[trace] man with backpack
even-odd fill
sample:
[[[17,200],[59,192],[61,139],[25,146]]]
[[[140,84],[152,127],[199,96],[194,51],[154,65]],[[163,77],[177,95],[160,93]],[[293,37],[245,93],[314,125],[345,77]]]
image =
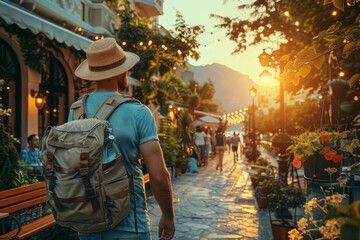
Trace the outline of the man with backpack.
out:
[[[118,87],[127,85],[127,72],[139,61],[139,57],[133,53],[123,51],[114,38],[105,38],[92,43],[87,50],[87,59],[82,62],[75,71],[75,76],[88,81],[95,81],[96,85],[95,91],[82,98],[72,105],[69,115],[69,122],[65,124],[64,128],[58,130],[59,136],[54,144],[51,131],[45,145],[49,148],[43,154],[49,180],[49,185],[53,190],[48,190],[50,202],[58,212],[55,217],[57,220],[64,215],[62,207],[68,203],[61,203],[62,199],[57,195],[62,194],[60,191],[56,194],[57,186],[59,190],[61,184],[53,180],[55,187],[51,185],[52,172],[62,168],[61,174],[57,173],[60,178],[66,173],[73,171],[74,167],[59,167],[55,168],[51,166],[53,159],[57,162],[56,155],[62,150],[53,150],[59,147],[67,148],[71,144],[65,141],[75,130],[64,133],[70,128],[66,124],[70,124],[80,122],[79,129],[88,119],[106,119],[109,124],[104,138],[107,145],[102,155],[102,167],[96,168],[95,172],[102,172],[102,177],[93,176],[89,179],[92,172],[89,154],[80,152],[80,175],[82,179],[79,184],[85,186],[85,197],[73,197],[74,201],[81,201],[86,198],[91,201],[87,207],[78,207],[79,213],[73,215],[77,217],[84,211],[90,209],[95,212],[99,203],[93,200],[100,197],[102,191],[95,192],[105,186],[106,204],[111,208],[114,203],[127,192],[130,197],[130,210],[119,223],[110,219],[113,225],[106,225],[106,229],[90,223],[87,228],[75,227],[65,221],[64,226],[69,226],[74,229],[78,229],[80,239],[135,239],[146,240],[151,239],[150,228],[150,220],[147,211],[146,197],[143,182],[143,174],[138,161],[141,157],[145,163],[150,177],[152,191],[162,211],[158,229],[158,235],[160,239],[172,239],[175,232],[174,215],[171,180],[164,161],[162,150],[159,144],[155,122],[151,112],[147,107],[134,99],[120,96]],[[120,183],[108,179],[97,187],[96,182],[103,178],[112,178],[116,173],[106,175],[122,157],[122,162],[121,166],[125,166],[126,172],[129,179],[129,191],[117,192]],[[90,144],[100,137],[90,137],[96,134],[95,129],[100,123],[91,127],[90,131],[82,141],[75,141],[72,145],[76,146]],[[121,152],[120,158],[112,156],[119,156],[111,149],[113,145]],[[102,116],[106,112],[107,117]]]

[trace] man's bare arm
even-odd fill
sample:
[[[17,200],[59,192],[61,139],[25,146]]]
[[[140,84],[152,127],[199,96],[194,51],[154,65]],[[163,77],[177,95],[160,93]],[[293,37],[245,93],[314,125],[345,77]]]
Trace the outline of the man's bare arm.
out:
[[[140,151],[142,156],[144,160],[150,177],[151,187],[154,196],[160,207],[162,212],[162,216],[159,223],[159,236],[164,235],[170,236],[170,240],[173,236],[175,231],[174,220],[174,209],[172,193],[172,188],[170,176],[165,164],[162,151],[158,141],[148,141],[140,146]]]

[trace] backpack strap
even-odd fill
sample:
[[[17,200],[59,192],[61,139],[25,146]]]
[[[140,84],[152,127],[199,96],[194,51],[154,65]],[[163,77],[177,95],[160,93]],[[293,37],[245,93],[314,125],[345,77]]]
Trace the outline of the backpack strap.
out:
[[[86,110],[85,105],[86,100],[89,94],[85,94],[81,96],[80,96],[78,100],[72,104],[70,108],[73,110],[72,118],[73,120],[77,120],[81,118],[87,118]]]
[[[126,102],[136,102],[140,103],[138,100],[130,96],[117,94],[114,94],[106,99],[98,109],[94,115],[93,118],[96,118],[106,120],[117,107],[122,104]]]

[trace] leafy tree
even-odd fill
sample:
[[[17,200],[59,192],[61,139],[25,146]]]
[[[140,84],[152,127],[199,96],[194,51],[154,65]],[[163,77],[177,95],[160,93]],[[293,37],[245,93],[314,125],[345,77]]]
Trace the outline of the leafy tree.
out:
[[[186,101],[188,102],[190,110],[193,113],[195,109],[202,111],[215,113],[218,109],[218,104],[214,104],[213,102],[213,98],[215,93],[215,87],[211,80],[209,79],[206,81],[200,86],[198,82],[196,80],[192,79],[191,79],[188,86],[192,95],[189,96]]]
[[[268,42],[278,42],[278,48],[272,52],[272,64],[279,64],[281,60],[286,61],[281,78],[285,83],[286,90],[290,92],[296,92],[302,88],[309,89],[317,89],[322,86],[326,86],[326,83],[329,79],[327,66],[323,64],[332,49],[337,59],[338,65],[332,66],[333,70],[333,76],[337,75],[341,68],[345,68],[350,76],[354,73],[359,71],[358,60],[360,58],[359,47],[355,47],[352,43],[352,49],[357,52],[347,59],[342,56],[342,46],[347,43],[334,44],[336,38],[336,43],[343,41],[355,42],[359,40],[359,31],[357,21],[360,5],[357,1],[351,0],[349,6],[344,4],[345,0],[337,0],[331,1],[336,5],[341,6],[344,12],[337,12],[336,16],[331,15],[334,9],[332,5],[328,4],[331,0],[283,0],[279,1],[265,0],[252,0],[250,4],[248,2],[242,3],[238,7],[240,11],[249,12],[250,16],[237,17],[232,19],[228,17],[213,15],[212,16],[219,19],[221,23],[216,26],[227,29],[227,34],[231,40],[237,43],[234,53],[245,51],[247,46],[255,45]],[[357,33],[353,32],[352,37],[357,36],[357,38],[348,37],[343,31],[336,34],[331,29],[335,22],[341,22],[343,29],[348,29],[344,32],[351,32],[348,27]],[[324,30],[330,29],[329,34],[323,34]]]
[[[203,26],[198,25],[191,27],[186,24],[180,13],[177,13],[177,18],[175,26],[175,31],[168,31],[158,28],[153,29],[149,28],[151,24],[149,20],[136,17],[133,9],[131,9],[127,1],[123,1],[121,10],[119,10],[118,5],[114,5],[113,1],[107,1],[119,15],[121,22],[121,27],[117,33],[120,43],[125,50],[133,52],[139,55],[141,60],[132,70],[132,76],[142,81],[142,85],[136,92],[136,97],[144,102],[152,101],[160,106],[160,113],[165,116],[168,112],[169,100],[178,101],[182,102],[189,94],[187,87],[182,81],[171,74],[174,68],[185,64],[187,58],[199,59],[197,36],[204,31]]]
[[[321,107],[319,101],[314,99],[312,101],[311,99],[304,102],[297,102],[293,105],[287,105],[285,109],[285,123],[287,132],[291,134],[296,134],[305,129],[312,129],[319,125],[320,121]],[[270,132],[275,133],[279,131],[278,127],[278,123],[280,120],[280,112],[278,108],[271,108],[266,114],[261,111],[257,112],[255,120],[256,120],[256,129],[261,133],[265,133]]]

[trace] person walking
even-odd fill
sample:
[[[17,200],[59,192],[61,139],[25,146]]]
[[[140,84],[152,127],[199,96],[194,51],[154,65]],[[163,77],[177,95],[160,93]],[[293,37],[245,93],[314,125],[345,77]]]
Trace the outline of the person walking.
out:
[[[223,161],[224,153],[226,146],[226,138],[221,130],[217,130],[215,137],[216,143],[216,153],[218,157],[218,164],[217,162],[216,170],[218,170],[220,166],[220,170],[221,172],[223,169]]]
[[[213,159],[216,155],[216,141],[214,132],[212,130],[210,131],[211,139],[211,159]]]
[[[230,155],[231,149],[231,136],[227,136],[229,137],[225,137],[226,141],[225,151],[226,149]]]
[[[240,139],[239,135],[234,132],[232,137],[231,140],[233,156],[233,157],[234,162],[235,164],[238,159],[238,149],[239,147]]]
[[[196,131],[194,135],[196,148],[197,148],[197,153],[199,154],[198,165],[204,164],[205,166],[205,149],[206,137],[205,133],[200,126],[196,126]]]
[[[175,232],[174,215],[174,209],[171,180],[170,176],[165,164],[162,150],[160,146],[155,122],[153,116],[148,108],[144,105],[138,102],[127,102],[116,108],[108,119],[115,139],[114,140],[120,151],[127,171],[129,176],[135,168],[134,179],[134,189],[130,189],[131,202],[130,211],[127,217],[119,223],[115,228],[104,231],[91,233],[78,233],[80,239],[134,239],[147,240],[151,239],[150,224],[143,182],[143,173],[137,159],[142,158],[146,165],[151,181],[151,186],[154,196],[160,207],[162,214],[159,222],[158,235],[159,239],[172,239]],[[104,101],[110,96],[118,94],[119,86],[127,86],[127,72],[139,61],[139,57],[133,53],[124,51],[117,43],[114,38],[106,38],[93,42],[89,47],[86,54],[87,58],[75,69],[75,74],[78,78],[96,82],[96,89],[86,97],[85,107],[88,117],[93,116]],[[69,117],[70,122],[72,119],[72,110],[70,110]],[[134,196],[136,196],[136,206],[134,203]],[[135,222],[134,211],[136,212],[136,220]]]
[[[205,165],[208,165],[209,157],[210,150],[211,146],[211,139],[210,130],[207,128],[205,131]]]
[[[28,162],[25,164],[28,165],[25,169],[29,176],[30,177],[36,177],[40,179],[38,180],[42,180],[42,174],[41,161],[39,149],[39,136],[36,134],[32,134],[27,137],[27,140],[28,146],[21,151],[20,156],[20,161]]]

